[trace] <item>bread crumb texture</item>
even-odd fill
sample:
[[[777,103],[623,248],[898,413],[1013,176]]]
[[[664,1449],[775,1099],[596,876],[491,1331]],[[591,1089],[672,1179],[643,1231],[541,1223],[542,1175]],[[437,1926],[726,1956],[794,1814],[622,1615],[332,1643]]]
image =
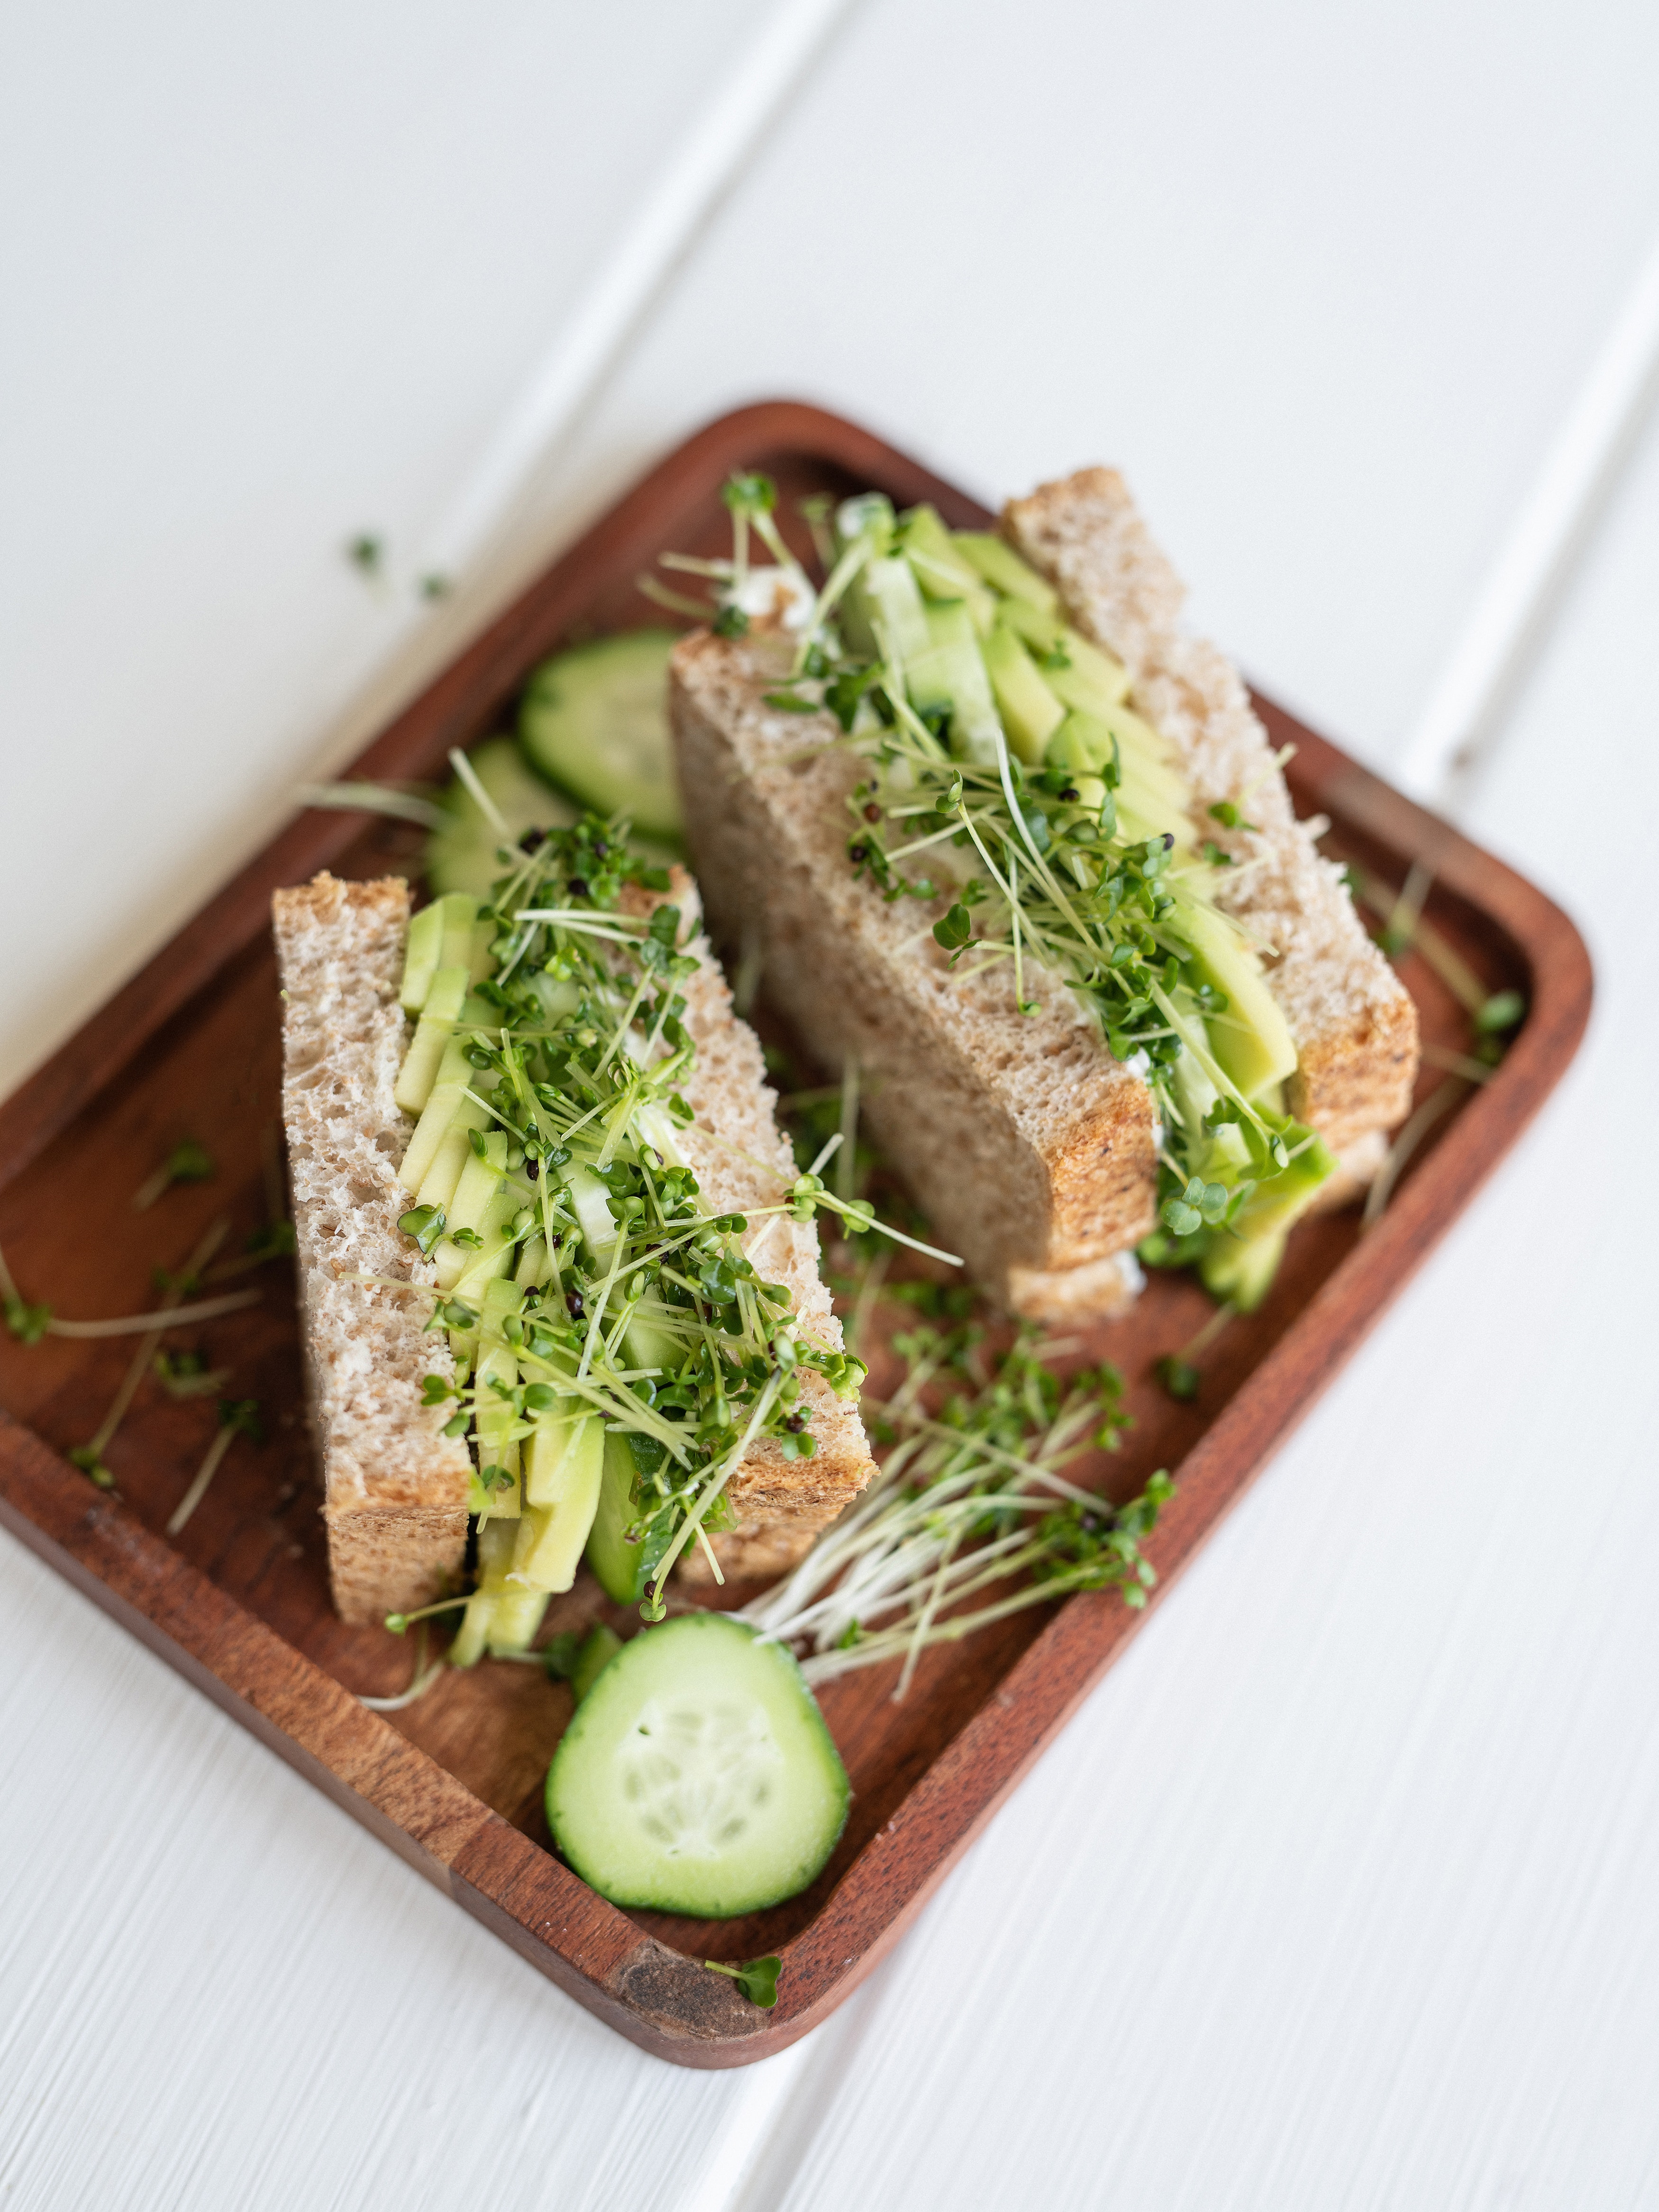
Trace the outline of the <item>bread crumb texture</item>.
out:
[[[1269,983],[1298,1048],[1299,1070],[1287,1088],[1288,1108],[1341,1152],[1366,1133],[1394,1126],[1408,1109],[1418,1063],[1418,1024],[1414,1004],[1361,923],[1335,864],[1322,859],[1308,830],[1297,821],[1267,736],[1237,672],[1218,648],[1180,628],[1184,586],[1151,538],[1120,476],[1092,467],[1006,505],[1003,532],[1018,551],[1055,585],[1076,627],[1123,660],[1133,681],[1129,703],[1171,744],[1192,786],[1194,827],[1230,853],[1238,866],[1216,871],[1215,902],[1243,925],[1262,954]],[[1223,800],[1235,804],[1255,828],[1224,829],[1208,811]]]
[[[272,912],[285,1007],[283,1094],[311,1419],[320,1464],[335,1607],[344,1620],[363,1624],[432,1601],[459,1577],[465,1552],[469,1457],[464,1443],[442,1436],[443,1410],[421,1405],[422,1377],[429,1371],[452,1377],[453,1366],[442,1334],[425,1332],[432,1302],[357,1277],[431,1284],[436,1274],[396,1226],[409,1201],[396,1176],[411,1125],[393,1098],[407,1033],[398,994],[410,908],[409,887],[399,878],[347,884],[324,872],[306,886],[276,892]]]
[[[775,1094],[767,1083],[762,1048],[752,1030],[734,1013],[730,990],[706,936],[699,933],[681,948],[698,961],[697,970],[678,986],[687,1003],[683,1022],[696,1047],[695,1065],[682,1091],[696,1119],[678,1138],[708,1212],[751,1214],[785,1198],[797,1172],[790,1144],[777,1125]],[[735,1527],[710,1540],[724,1573],[742,1576],[780,1573],[805,1553],[814,1536],[865,1486],[875,1471],[855,1401],[842,1401],[817,1373],[802,1373],[802,1400],[811,1413],[814,1456],[786,1460],[774,1438],[756,1444],[726,1486]],[[752,1222],[740,1240],[763,1279],[787,1285],[804,1336],[832,1350],[842,1348],[842,1329],[820,1273],[817,1227],[772,1215]],[[690,916],[700,913],[699,890],[683,870],[676,869],[666,898]],[[684,1577],[695,1582],[713,1581],[708,1555],[695,1544],[683,1555]],[[630,894],[623,903],[642,912],[658,902]]]

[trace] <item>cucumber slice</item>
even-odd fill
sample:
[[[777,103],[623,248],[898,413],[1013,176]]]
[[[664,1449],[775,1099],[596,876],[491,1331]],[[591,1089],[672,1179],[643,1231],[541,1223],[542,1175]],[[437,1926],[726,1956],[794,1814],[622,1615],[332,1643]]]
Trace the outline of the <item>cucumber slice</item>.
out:
[[[1248,1313],[1259,1305],[1270,1288],[1282,1257],[1289,1231],[1309,1206],[1337,1163],[1317,1137],[1297,1151],[1287,1169],[1261,1182],[1243,1207],[1231,1231],[1213,1233],[1200,1265],[1200,1276],[1211,1294]],[[1291,1124],[1285,1133],[1297,1142],[1308,1133]]]
[[[466,1039],[453,1035],[441,1060],[432,1087],[410,1139],[398,1173],[407,1189],[418,1192],[430,1169],[444,1137],[455,1121],[473,1072],[465,1058]]]
[[[927,605],[925,611],[926,649],[905,658],[905,678],[912,702],[919,712],[941,708],[951,714],[951,745],[957,756],[994,766],[1000,726],[988,677],[969,611],[963,601]]]
[[[493,1656],[506,1657],[527,1650],[541,1626],[550,1602],[550,1594],[542,1589],[520,1587],[510,1583],[493,1595],[490,1617],[488,1626],[489,1649]]]
[[[445,918],[441,904],[435,902],[421,909],[411,919],[406,941],[404,966],[399,1000],[405,1012],[416,1016],[422,1011],[434,975],[441,963]]]
[[[459,1176],[447,1210],[447,1227],[451,1232],[469,1229],[480,1233],[489,1205],[497,1194],[505,1173],[507,1140],[505,1132],[496,1131],[482,1138],[483,1152],[476,1151],[468,1137],[466,1162]]]
[[[1129,829],[1131,819],[1146,824],[1146,830],[1131,830],[1131,835],[1172,833],[1179,848],[1188,849],[1193,842],[1189,788],[1170,763],[1149,726],[1120,708],[1105,716],[1073,708],[1048,738],[1042,758],[1048,765],[1088,770],[1102,769],[1115,757],[1119,771],[1117,791],[1120,814]]]
[[[452,1667],[471,1668],[488,1650],[492,1656],[508,1656],[527,1650],[542,1623],[549,1601],[548,1592],[516,1584],[509,1577],[516,1536],[515,1524],[507,1521],[485,1522],[478,1529],[478,1584],[468,1602],[447,1656]]]
[[[471,981],[473,951],[479,898],[467,892],[447,893],[434,902],[439,915],[442,933],[441,948],[436,966],[441,970],[458,966],[467,969]]]
[[[647,1583],[665,1550],[669,1536],[665,1528],[653,1539],[630,1545],[624,1534],[635,1516],[634,1491],[638,1468],[628,1435],[621,1431],[610,1431],[605,1437],[599,1496],[586,1546],[585,1559],[607,1596],[620,1604],[636,1604],[643,1598]]]
[[[1251,1313],[1261,1304],[1276,1274],[1288,1239],[1288,1229],[1264,1232],[1247,1241],[1229,1237],[1213,1237],[1200,1262],[1200,1273],[1206,1288],[1220,1302],[1230,1304],[1239,1312]]]
[[[522,1205],[521,1188],[504,1181],[485,1207],[476,1231],[481,1241],[477,1249],[460,1249],[441,1241],[438,1249],[438,1281],[446,1296],[470,1304],[486,1295],[493,1279],[507,1274],[514,1249],[509,1227]]]
[[[1130,687],[1127,671],[1121,662],[1066,625],[1057,641],[1065,659],[1059,665],[1045,669],[1046,681],[1066,706],[1083,711],[1108,714],[1125,698]],[[1022,623],[1014,601],[1006,603],[1012,623],[1032,643],[1028,625]]]
[[[1054,586],[1035,571],[1003,539],[988,533],[958,532],[951,534],[956,550],[999,592],[1032,605],[1044,614],[1052,615],[1058,609],[1058,594]]]
[[[995,612],[995,596],[955,545],[934,508],[925,504],[908,512],[898,532],[899,546],[909,562],[925,595],[933,600],[962,599],[968,606],[976,632],[982,635],[990,629]]]
[[[981,641],[981,650],[1011,746],[1022,760],[1031,765],[1042,762],[1048,741],[1066,718],[1066,710],[1045,683],[1018,635],[1008,627],[997,626]]]
[[[562,1176],[581,1233],[598,1267],[608,1267],[616,1248],[617,1230],[606,1186],[586,1168],[576,1162],[567,1168]]]
[[[413,1039],[409,1045],[394,1091],[395,1102],[406,1111],[417,1115],[423,1110],[463,1007],[470,981],[465,967],[439,967],[431,980]]]
[[[541,665],[529,682],[520,709],[520,734],[531,763],[583,803],[604,814],[623,813],[647,836],[678,838],[683,824],[672,766],[666,709],[666,665],[677,634],[653,629],[627,632],[572,649]]]
[[[872,652],[890,653],[907,676],[914,660],[928,651],[930,642],[924,602],[914,572],[902,556],[888,555],[872,560],[848,589],[845,604],[850,614],[855,611],[867,627]]]
[[[1204,979],[1225,994],[1229,1001],[1226,1013],[1209,1018],[1210,1045],[1216,1060],[1247,1099],[1255,1099],[1297,1071],[1298,1052],[1282,1012],[1269,988],[1258,957],[1232,925],[1214,910],[1195,901],[1182,900],[1178,918]]]
[[[482,899],[502,872],[497,831],[485,819],[471,793],[457,777],[440,797],[448,818],[428,840],[424,871],[434,895],[467,893]],[[553,790],[526,761],[517,742],[508,736],[489,740],[469,756],[471,766],[506,821],[514,843],[530,829],[564,826],[574,819],[575,811],[568,799]]]
[[[799,1893],[821,1870],[844,1828],[850,1794],[846,1771],[798,1665],[782,1645],[761,1641],[751,1626],[720,1613],[687,1615],[639,1634],[607,1663],[582,1700],[549,1769],[546,1799],[550,1831],[568,1863],[599,1893],[620,1905],[716,1919],[757,1910]]]
[[[598,1510],[605,1443],[602,1419],[596,1413],[582,1413],[580,1401],[570,1398],[538,1425],[525,1452],[526,1522],[514,1561],[514,1574],[541,1589],[561,1592],[571,1589]]]
[[[453,1096],[453,1109],[448,1121],[438,1138],[416,1190],[417,1204],[450,1207],[461,1175],[472,1157],[470,1147],[471,1131],[486,1129],[490,1119],[484,1109],[462,1095],[461,1086],[456,1085]],[[406,1168],[422,1133],[418,1127],[405,1162]]]

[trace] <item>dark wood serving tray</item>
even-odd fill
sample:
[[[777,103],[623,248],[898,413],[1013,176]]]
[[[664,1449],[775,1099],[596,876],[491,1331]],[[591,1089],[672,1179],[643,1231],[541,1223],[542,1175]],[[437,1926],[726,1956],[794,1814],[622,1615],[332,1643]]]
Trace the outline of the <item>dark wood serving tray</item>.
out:
[[[844,1678],[822,1700],[856,1790],[852,1821],[825,1875],[802,1899],[745,1922],[711,1925],[623,1912],[594,1894],[551,1853],[539,1810],[541,1776],[569,1711],[569,1692],[532,1667],[486,1663],[387,1717],[358,1702],[404,1686],[410,1645],[334,1620],[302,1413],[291,1270],[282,1262],[241,1279],[264,1286],[260,1305],[172,1340],[200,1344],[266,1412],[265,1443],[237,1443],[176,1546],[161,1533],[216,1426],[212,1401],[174,1401],[148,1383],[108,1454],[119,1495],[99,1490],[62,1455],[94,1431],[131,1356],[134,1340],[0,1341],[0,1514],[6,1526],[568,1992],[643,2047],[685,2065],[727,2067],[777,2051],[828,2014],[870,1970],[1143,1619],[1106,1594],[1030,1610],[963,1646],[930,1653],[902,1704],[888,1668]],[[1516,1139],[1568,1063],[1588,1018],[1591,971],[1572,924],[1534,888],[1263,700],[1273,736],[1298,748],[1289,773],[1299,811],[1332,818],[1326,848],[1398,884],[1418,858],[1434,870],[1429,916],[1490,989],[1522,989],[1529,1015],[1502,1066],[1422,1146],[1380,1222],[1362,1238],[1353,1212],[1306,1224],[1262,1310],[1231,1323],[1206,1356],[1198,1401],[1176,1405],[1151,1382],[1152,1362],[1187,1342],[1211,1309],[1187,1279],[1157,1277],[1131,1319],[1101,1332],[1094,1348],[1123,1367],[1138,1425],[1112,1474],[1120,1498],[1167,1465],[1179,1486],[1151,1548],[1164,1589]],[[147,1310],[156,1266],[177,1267],[210,1220],[228,1213],[240,1239],[261,1224],[278,1095],[278,1012],[269,927],[270,894],[325,866],[354,877],[415,867],[417,838],[384,819],[313,811],[300,815],[0,1111],[0,1242],[25,1294],[72,1318]],[[387,781],[442,774],[446,751],[499,728],[532,665],[573,637],[661,618],[634,584],[660,550],[720,550],[726,533],[719,488],[735,466],[763,468],[779,481],[781,512],[806,493],[880,487],[902,505],[930,498],[954,526],[986,526],[985,511],[868,434],[812,408],[774,402],[717,421],[661,464],[382,733],[349,773]],[[131,1194],[173,1142],[190,1134],[212,1147],[217,1174],[137,1213]],[[697,1961],[780,1950],[778,2006],[762,2013]],[[1463,1046],[1465,1016],[1414,956],[1404,967],[1429,1040]],[[553,1626],[602,1609],[591,1583],[562,1601]]]

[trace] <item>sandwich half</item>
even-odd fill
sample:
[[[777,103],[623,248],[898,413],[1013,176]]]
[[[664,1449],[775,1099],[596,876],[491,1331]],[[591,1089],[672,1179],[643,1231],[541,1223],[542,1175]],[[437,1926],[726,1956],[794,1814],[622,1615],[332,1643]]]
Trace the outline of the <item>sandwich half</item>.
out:
[[[592,818],[506,849],[492,903],[454,894],[414,915],[401,881],[344,884],[326,875],[275,897],[274,917],[284,999],[284,1084],[309,1400],[319,1457],[336,1608],[354,1622],[463,1600],[471,1530],[474,1582],[451,1659],[526,1649],[552,1593],[569,1587],[584,1556],[612,1597],[656,1603],[667,1571],[775,1572],[791,1563],[873,1472],[855,1403],[859,1380],[818,1274],[817,1236],[753,1035],[740,1020],[698,924],[695,885],[632,857],[614,824]]]
[[[682,641],[671,662],[672,717],[689,839],[712,919],[723,935],[762,945],[768,990],[830,1069],[857,1062],[863,1109],[878,1140],[970,1272],[1017,1312],[1054,1324],[1121,1311],[1141,1281],[1136,1255],[1199,1261],[1216,1292],[1247,1306],[1264,1295],[1295,1218],[1367,1182],[1409,1102],[1418,1060],[1415,1008],[1359,922],[1338,868],[1320,858],[1237,674],[1219,652],[1181,627],[1182,587],[1114,472],[1092,468],[1009,504],[998,536],[948,532],[930,507],[899,516],[875,495],[842,507],[828,582],[817,592],[786,559],[770,571],[732,564],[719,623]]]

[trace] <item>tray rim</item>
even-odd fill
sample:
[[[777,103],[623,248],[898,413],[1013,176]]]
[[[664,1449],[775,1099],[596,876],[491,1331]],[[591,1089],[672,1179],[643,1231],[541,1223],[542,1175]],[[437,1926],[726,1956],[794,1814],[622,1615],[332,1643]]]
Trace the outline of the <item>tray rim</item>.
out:
[[[1162,1577],[1152,1607],[1134,1614],[1102,1593],[1071,1597],[860,1853],[813,1920],[785,1946],[777,2008],[759,2014],[723,1978],[642,1932],[561,1864],[69,1465],[26,1426],[0,1409],[0,1522],[570,1995],[639,2045],[677,2063],[705,2069],[744,2064],[786,2047],[829,2014],[878,1962],[1256,1474],[1522,1132],[1569,1063],[1589,1018],[1593,980],[1585,945],[1568,916],[1528,880],[1258,695],[1269,728],[1295,741],[1323,797],[1373,836],[1431,862],[1438,886],[1460,897],[1510,940],[1529,969],[1529,1018],[1495,1079],[1468,1100],[1376,1226],[1333,1273],[1179,1464],[1180,1486],[1152,1548]],[[989,519],[975,501],[858,425],[803,403],[772,399],[724,414],[670,452],[459,653],[342,773],[369,778],[401,773],[404,755],[473,736],[481,697],[515,689],[527,659],[551,647],[580,611],[587,571],[632,542],[659,508],[752,457],[791,451],[902,489],[967,519]],[[9,1186],[139,1049],[267,927],[271,890],[326,867],[360,833],[361,816],[307,811],[294,817],[0,1108],[0,1189]]]

